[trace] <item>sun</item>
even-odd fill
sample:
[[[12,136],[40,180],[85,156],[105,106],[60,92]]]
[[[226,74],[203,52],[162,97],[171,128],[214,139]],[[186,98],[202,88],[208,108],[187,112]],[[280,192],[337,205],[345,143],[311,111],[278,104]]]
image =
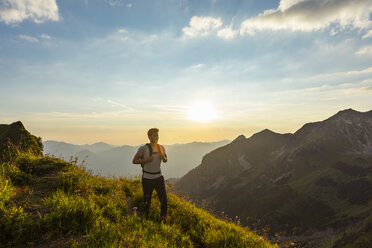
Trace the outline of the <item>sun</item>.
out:
[[[217,114],[215,109],[211,103],[204,101],[199,101],[191,104],[188,109],[188,115],[189,119],[195,121],[205,123],[216,119],[217,118]]]

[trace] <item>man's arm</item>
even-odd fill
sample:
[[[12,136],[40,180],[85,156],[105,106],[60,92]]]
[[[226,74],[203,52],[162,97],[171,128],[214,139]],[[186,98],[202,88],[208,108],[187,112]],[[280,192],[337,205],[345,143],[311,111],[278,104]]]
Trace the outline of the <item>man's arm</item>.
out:
[[[151,156],[145,159],[143,159],[145,152],[145,147],[143,146],[141,146],[138,150],[134,157],[132,161],[133,164],[145,164],[151,162],[153,159],[153,157]]]
[[[142,155],[137,153],[134,157],[132,163],[135,164],[145,164],[151,162],[153,159],[153,157],[151,156],[146,159],[142,159]]]
[[[167,155],[165,149],[161,144],[160,146],[160,154],[161,152],[160,156],[160,158],[165,164],[168,160]]]

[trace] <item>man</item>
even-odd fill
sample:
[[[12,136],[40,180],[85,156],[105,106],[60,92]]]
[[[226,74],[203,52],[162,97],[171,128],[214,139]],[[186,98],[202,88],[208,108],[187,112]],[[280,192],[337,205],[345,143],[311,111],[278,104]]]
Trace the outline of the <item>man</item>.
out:
[[[155,189],[157,193],[159,200],[161,204],[161,219],[163,223],[165,223],[167,214],[167,197],[165,188],[164,177],[162,176],[160,168],[161,162],[167,162],[167,156],[165,150],[163,146],[158,144],[159,137],[158,133],[160,129],[154,128],[150,128],[147,133],[150,143],[141,146],[138,150],[133,159],[133,164],[141,164],[143,171],[142,180],[142,184],[144,199],[144,205],[145,217],[148,218],[151,204],[151,200],[153,191]]]

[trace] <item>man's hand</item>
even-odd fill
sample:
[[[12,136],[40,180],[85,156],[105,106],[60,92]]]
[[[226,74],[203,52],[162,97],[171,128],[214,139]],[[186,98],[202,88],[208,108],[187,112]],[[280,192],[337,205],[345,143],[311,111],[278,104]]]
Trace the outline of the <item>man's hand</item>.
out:
[[[164,147],[160,145],[157,145],[157,149],[160,154],[159,155],[160,160],[164,162],[164,163],[167,162],[168,159],[166,154],[165,151]]]
[[[151,156],[146,159],[142,160],[142,163],[147,164],[145,163],[149,163],[153,161],[153,156]]]
[[[161,159],[164,163],[167,162],[167,155],[165,154],[160,154],[160,161]]]
[[[135,157],[134,157],[132,162],[134,163],[132,164],[145,164],[151,162],[152,162],[153,158],[152,156],[149,157],[145,159],[144,158],[143,160],[141,155],[137,155],[136,153]]]

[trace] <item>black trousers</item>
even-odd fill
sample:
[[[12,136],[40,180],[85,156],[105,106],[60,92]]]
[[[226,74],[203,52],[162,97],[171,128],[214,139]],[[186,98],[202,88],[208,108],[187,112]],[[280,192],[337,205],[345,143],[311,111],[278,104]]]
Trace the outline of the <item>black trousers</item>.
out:
[[[152,195],[154,188],[157,193],[159,200],[161,204],[161,217],[166,217],[167,215],[167,198],[164,180],[163,176],[160,177],[155,179],[147,179],[142,177],[142,184],[144,199],[144,209],[146,218],[148,218],[151,204]]]

